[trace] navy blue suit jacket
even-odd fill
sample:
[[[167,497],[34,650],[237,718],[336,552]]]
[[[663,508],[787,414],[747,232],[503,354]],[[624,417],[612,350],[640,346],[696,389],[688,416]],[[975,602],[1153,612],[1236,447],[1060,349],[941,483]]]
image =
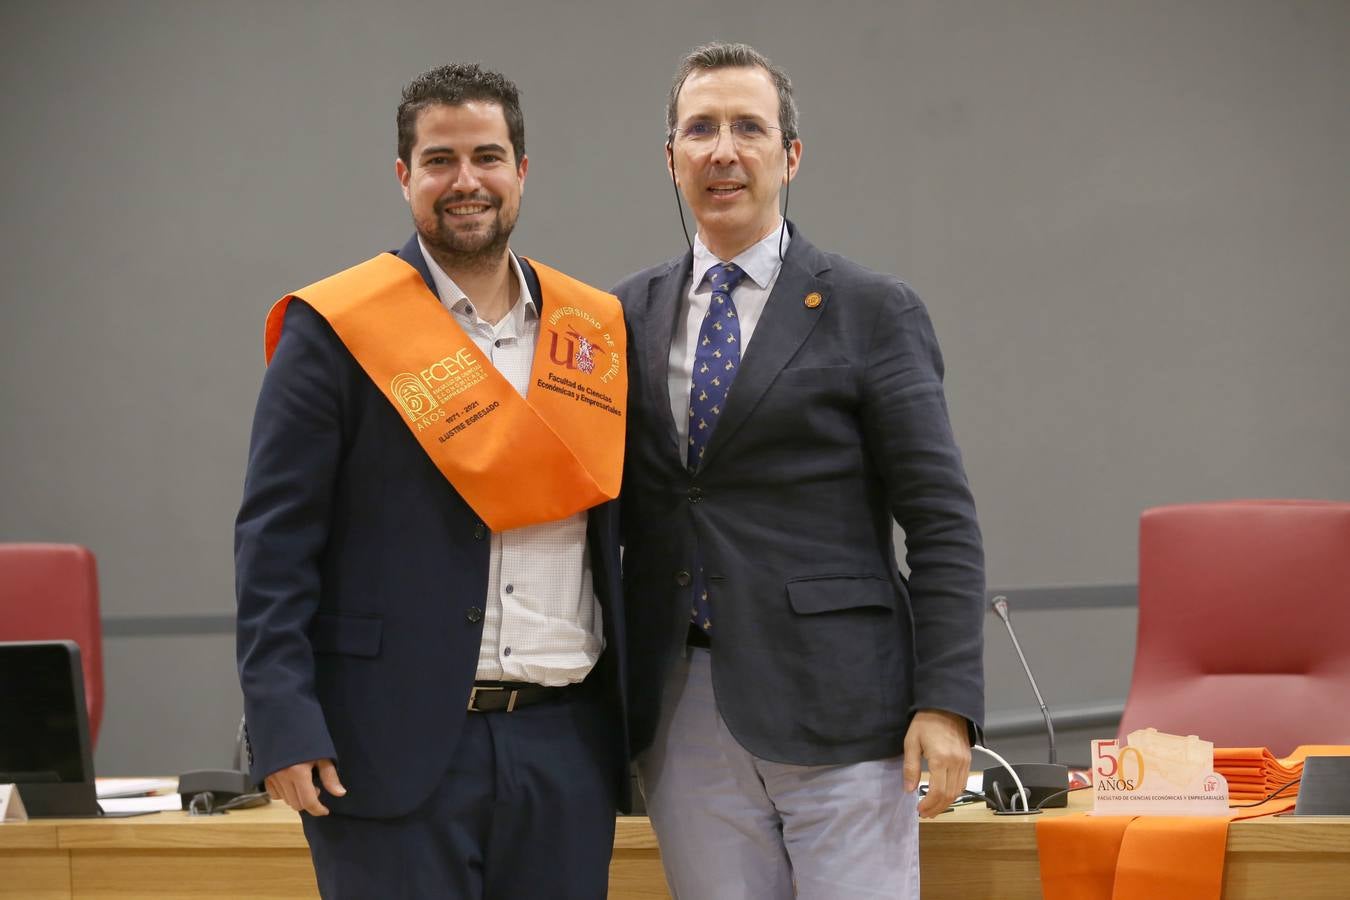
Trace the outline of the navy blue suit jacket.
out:
[[[695,545],[700,548],[712,606],[712,674],[719,712],[740,744],[761,758],[796,764],[844,764],[899,754],[912,713],[921,708],[949,709],[978,726],[983,717],[982,631],[985,608],[982,546],[974,506],[950,425],[942,387],[943,364],[927,312],[907,285],[812,246],[795,228],[780,271],[697,471],[686,467],[686,448],[679,446],[668,393],[668,356],[690,275],[691,253],[635,274],[616,288],[631,332],[629,437],[622,497],[633,749],[638,752],[653,740],[665,676],[687,633]],[[902,578],[893,547],[893,521],[904,527],[911,578]]]
[[[434,466],[397,413],[321,316],[304,302],[292,301],[258,401],[235,543],[238,611],[238,661],[255,780],[298,762],[333,757],[348,795],[339,799],[323,793],[322,802],[337,813],[382,817],[406,814],[427,798],[448,766],[462,726],[478,659],[488,575],[490,537],[485,525]],[[617,503],[592,508],[587,526],[595,590],[602,608],[606,648],[587,682],[598,680],[613,717],[612,767],[622,808],[628,805],[623,689],[625,637],[619,583]],[[435,287],[415,236],[396,254],[419,270],[432,292]],[[547,316],[536,275],[522,259],[529,290]]]

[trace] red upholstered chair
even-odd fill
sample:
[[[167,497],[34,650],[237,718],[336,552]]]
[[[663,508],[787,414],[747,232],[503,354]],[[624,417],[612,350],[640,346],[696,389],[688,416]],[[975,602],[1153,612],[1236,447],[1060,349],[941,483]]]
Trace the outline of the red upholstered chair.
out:
[[[91,743],[97,743],[104,703],[101,624],[95,558],[89,550],[75,544],[0,544],[0,641],[70,639],[80,647],[86,702],[89,713]]]
[[[1146,727],[1182,735],[1195,734],[1219,747],[1268,747],[1279,757],[1301,744],[1350,744],[1350,503],[1270,500],[1203,503],[1146,509],[1140,525],[1138,637],[1131,685],[1118,736]]]

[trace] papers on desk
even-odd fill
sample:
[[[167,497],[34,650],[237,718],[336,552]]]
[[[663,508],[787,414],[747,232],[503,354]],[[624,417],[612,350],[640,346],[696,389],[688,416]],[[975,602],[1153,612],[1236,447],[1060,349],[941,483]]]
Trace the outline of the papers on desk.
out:
[[[100,807],[107,813],[123,813],[181,810],[181,797],[176,791],[178,779],[170,778],[96,778],[96,790]]]
[[[181,796],[177,793],[144,796],[101,799],[98,801],[101,808],[108,813],[172,811],[181,810]]]
[[[97,797],[101,800],[107,798],[127,798],[175,791],[177,787],[177,780],[173,778],[132,778],[116,777],[106,778],[100,777],[95,779]]]

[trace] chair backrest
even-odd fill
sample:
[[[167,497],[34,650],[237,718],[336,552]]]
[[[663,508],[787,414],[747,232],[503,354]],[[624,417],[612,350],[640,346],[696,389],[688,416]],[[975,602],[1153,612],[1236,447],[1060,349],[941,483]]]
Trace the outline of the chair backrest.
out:
[[[1350,502],[1264,500],[1189,504],[1146,509],[1140,523],[1138,636],[1131,688],[1120,726],[1120,738],[1144,726],[1182,735],[1195,734],[1221,747],[1268,747],[1279,756],[1302,744],[1350,744]]]
[[[101,624],[95,557],[83,546],[63,544],[0,543],[0,640],[73,640],[80,649],[89,719],[91,744],[96,743],[101,723],[104,701]]]

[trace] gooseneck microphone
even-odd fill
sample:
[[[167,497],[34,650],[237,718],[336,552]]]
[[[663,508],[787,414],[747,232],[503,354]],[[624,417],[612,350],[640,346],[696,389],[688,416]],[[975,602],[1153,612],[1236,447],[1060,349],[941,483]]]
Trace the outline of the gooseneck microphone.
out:
[[[1066,766],[1058,764],[1052,719],[1010,621],[1007,597],[998,594],[990,600],[993,611],[1004,623],[1039,706],[1045,723],[1049,745],[1049,762],[1045,764],[1019,764],[1011,767],[1014,771],[1029,798],[1032,811],[1045,807],[1062,807],[1067,805],[1068,771]],[[984,792],[987,797],[1010,796],[1013,785],[1004,781],[1003,773],[996,770],[986,770],[984,777]],[[997,805],[990,800],[991,807]]]
[[[991,599],[991,607],[1005,625],[1015,650],[1040,708],[1046,727],[1049,745],[1048,763],[1057,764],[1056,746],[1052,719],[1012,626],[1008,612],[1007,598],[1001,594]]]

